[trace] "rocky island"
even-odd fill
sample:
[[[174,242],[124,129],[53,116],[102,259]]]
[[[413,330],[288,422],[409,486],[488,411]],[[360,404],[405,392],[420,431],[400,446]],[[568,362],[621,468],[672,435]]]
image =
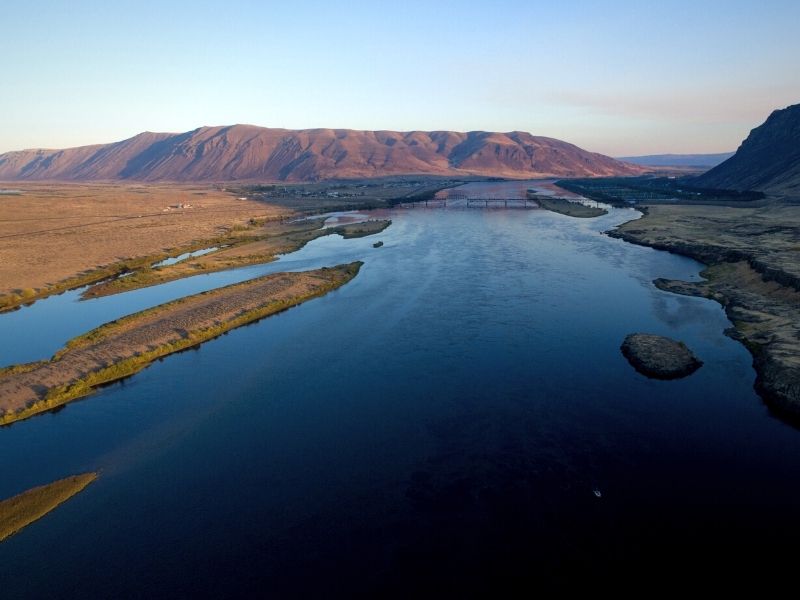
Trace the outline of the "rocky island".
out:
[[[676,379],[688,376],[701,367],[703,363],[688,349],[684,343],[662,336],[652,334],[637,333],[626,336],[620,348],[623,354],[637,371],[648,377],[656,379]]]

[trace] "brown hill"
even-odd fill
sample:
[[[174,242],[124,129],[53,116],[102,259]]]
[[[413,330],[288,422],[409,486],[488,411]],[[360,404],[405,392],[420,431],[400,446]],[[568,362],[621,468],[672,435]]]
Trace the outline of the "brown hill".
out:
[[[753,129],[733,156],[695,180],[697,185],[715,188],[745,190],[755,190],[779,194],[800,195],[800,103],[781,110],[774,111],[762,125]]]
[[[166,181],[309,181],[340,178],[361,178],[407,174],[501,176],[510,178],[633,175],[642,173],[644,168],[584,150],[566,142],[522,132],[503,133],[434,131],[430,132],[359,131],[339,129],[285,130],[242,125],[203,128],[180,134],[146,132],[121,142],[59,150],[26,150],[0,154],[0,180],[108,181],[113,180]]]

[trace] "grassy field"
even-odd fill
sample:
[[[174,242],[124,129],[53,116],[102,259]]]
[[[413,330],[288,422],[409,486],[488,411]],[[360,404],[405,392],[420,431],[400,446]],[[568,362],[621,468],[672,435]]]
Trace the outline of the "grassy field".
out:
[[[44,485],[30,489],[4,501],[0,501],[0,541],[4,540],[41,518],[84,489],[97,478],[97,473],[86,473],[73,476]]]
[[[53,294],[103,280],[183,252],[210,246],[237,228],[246,228],[253,222],[278,221],[292,214],[291,210],[222,191],[213,186],[97,184],[35,184],[21,183],[15,185],[22,193],[0,199],[0,311]]]
[[[322,227],[309,222],[291,223],[297,216],[334,210],[386,206],[414,195],[434,193],[437,189],[458,183],[434,179],[407,181],[310,184],[306,185],[229,187],[208,185],[130,184],[19,184],[18,194],[3,196],[0,202],[0,313],[64,291],[99,284],[86,295],[91,296],[151,285],[201,272],[210,272],[273,260],[275,255],[290,252],[322,234],[341,233],[347,236],[351,229],[311,232]],[[222,248],[213,258],[182,262],[179,268],[157,271],[151,267],[165,259],[212,247]],[[105,286],[101,285],[122,276],[130,281]],[[260,246],[240,247],[252,242],[262,242]]]

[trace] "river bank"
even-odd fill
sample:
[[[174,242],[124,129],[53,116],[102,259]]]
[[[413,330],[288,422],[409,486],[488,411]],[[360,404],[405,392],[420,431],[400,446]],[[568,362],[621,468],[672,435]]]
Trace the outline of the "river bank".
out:
[[[296,213],[287,209],[244,197],[237,197],[214,186],[199,184],[133,184],[21,183],[19,195],[4,197],[0,207],[0,312],[59,293],[101,281],[179,254],[217,245],[256,223],[282,222]]]
[[[49,360],[10,367],[0,373],[0,424],[8,424],[51,409],[91,393],[97,386],[129,376],[141,370],[157,359],[212,339],[232,329],[257,320],[331,291],[350,281],[357,273],[362,263],[355,262],[334,267],[296,273],[279,273],[183,298],[110,322],[68,342],[65,347]]]
[[[797,241],[800,237],[800,206],[772,202],[764,206],[741,208],[714,206],[647,206],[641,219],[625,223],[607,234],[632,243],[687,256],[709,265],[702,273],[705,281],[695,282],[658,279],[654,282],[660,289],[680,294],[710,298],[720,303],[734,326],[727,334],[745,345],[751,354],[757,375],[756,388],[768,406],[780,414],[794,419],[800,415],[800,265]]]
[[[342,190],[330,183],[321,184],[312,192],[303,192],[303,202],[285,203],[252,189],[232,189],[206,184],[111,184],[23,183],[17,194],[4,196],[0,209],[0,313],[11,311],[49,297],[94,284],[99,294],[115,288],[117,280],[130,280],[120,290],[135,289],[134,282],[162,281],[152,274],[158,264],[169,265],[177,257],[202,251],[222,252],[254,242],[269,240],[269,248],[250,248],[233,256],[220,255],[220,264],[180,262],[187,274],[202,273],[204,268],[220,270],[272,260],[276,254],[294,251],[317,236],[338,233],[346,236],[348,230],[319,232],[312,235],[307,230],[322,228],[322,219],[316,227],[302,216],[330,211]],[[380,200],[362,192],[347,205],[352,209],[391,205],[385,194],[402,194],[428,188],[417,184],[399,182],[393,187],[381,188]],[[304,186],[286,186],[287,193],[300,193]],[[305,238],[297,229],[306,230]]]

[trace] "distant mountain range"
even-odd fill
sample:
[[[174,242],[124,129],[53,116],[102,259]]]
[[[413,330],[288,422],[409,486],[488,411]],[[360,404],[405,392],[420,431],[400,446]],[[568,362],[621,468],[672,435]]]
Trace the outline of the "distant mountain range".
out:
[[[334,129],[288,130],[244,125],[203,127],[181,134],[146,132],[120,142],[58,150],[25,150],[0,154],[0,181],[30,180],[77,181],[311,181],[326,179],[363,178],[393,175],[434,175],[457,176],[472,175],[523,178],[543,176],[576,177],[635,175],[645,172],[645,168],[587,151],[563,141],[522,132],[498,133],[477,131],[466,133],[443,131],[426,132],[362,131]]]
[[[643,166],[662,167],[692,168],[701,169],[705,168],[709,169],[721,163],[735,154],[732,152],[709,154],[665,154],[638,156],[620,157],[618,160]]]
[[[738,149],[734,156],[696,179],[696,185],[713,188],[761,191],[776,194],[800,195],[800,103],[781,110],[775,110],[761,126],[754,128]]]

